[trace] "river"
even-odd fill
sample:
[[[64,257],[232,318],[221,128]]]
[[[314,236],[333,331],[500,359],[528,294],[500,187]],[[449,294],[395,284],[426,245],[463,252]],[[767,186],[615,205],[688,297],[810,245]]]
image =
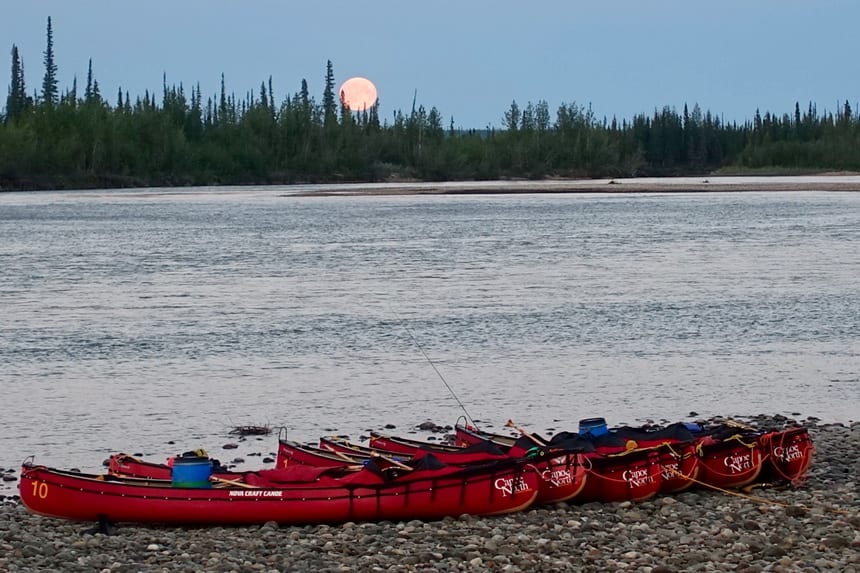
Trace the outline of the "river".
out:
[[[310,440],[331,432],[357,436],[390,423],[404,435],[425,420],[451,425],[463,414],[496,429],[509,419],[538,433],[575,429],[580,418],[603,416],[613,424],[764,413],[847,422],[860,416],[860,193],[808,192],[334,196],[298,196],[287,186],[0,194],[0,467],[15,468],[27,455],[47,464],[95,471],[111,451],[141,453],[156,458],[202,446],[218,457],[234,457],[220,446],[235,439],[228,430],[243,424],[286,428],[291,439]],[[234,455],[274,452],[275,437],[249,441]]]

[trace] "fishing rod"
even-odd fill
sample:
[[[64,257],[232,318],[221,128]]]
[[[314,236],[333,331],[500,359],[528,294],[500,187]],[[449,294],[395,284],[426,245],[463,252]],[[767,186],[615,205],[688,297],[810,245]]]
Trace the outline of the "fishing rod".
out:
[[[391,312],[395,315],[409,335],[413,342],[436,373],[448,390],[464,413],[466,419],[471,425],[475,425],[474,421],[462,402],[442,375],[434,363],[429,357],[417,340],[408,325],[389,305]]]

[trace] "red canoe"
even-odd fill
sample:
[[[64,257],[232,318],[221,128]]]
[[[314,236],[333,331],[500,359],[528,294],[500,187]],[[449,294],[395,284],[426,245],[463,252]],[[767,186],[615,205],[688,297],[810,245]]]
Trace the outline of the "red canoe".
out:
[[[677,493],[691,488],[697,483],[702,469],[697,448],[697,442],[693,434],[681,422],[658,429],[650,429],[626,427],[614,428],[604,436],[596,438],[596,452],[604,454],[621,454],[631,449],[642,450],[653,450],[657,454],[661,469],[660,487],[659,492],[664,494]]]
[[[723,489],[739,488],[752,484],[758,479],[762,469],[763,461],[762,451],[755,437],[736,434],[727,438],[714,441],[707,438],[700,439],[698,454],[702,464],[700,479],[703,485]]]
[[[320,438],[321,449],[325,449],[340,455],[346,455],[350,457],[367,458],[380,457],[401,460],[419,458],[430,453],[443,464],[461,466],[477,463],[483,463],[493,460],[502,460],[512,457],[493,444],[485,443],[466,448],[456,447],[441,447],[435,444],[419,445],[418,441],[410,448],[405,447],[387,448],[377,448],[375,444],[369,447],[353,443],[343,437],[328,436]]]
[[[661,479],[660,493],[677,493],[687,490],[696,485],[701,473],[701,465],[694,442],[686,442],[678,444],[662,444],[657,447],[661,469]]]
[[[734,422],[700,429],[685,433],[679,423],[657,431],[629,428],[614,428],[606,435],[594,439],[597,455],[617,454],[629,449],[657,450],[662,470],[660,493],[674,493],[696,485],[720,489],[738,488],[756,483],[769,481],[799,483],[808,471],[814,449],[807,431],[801,427],[778,432],[764,432]],[[514,438],[480,431],[459,423],[455,428],[457,443],[472,443],[480,439],[489,439],[502,443],[509,443]],[[562,433],[552,437],[550,444],[554,443]],[[596,454],[586,454],[586,458],[591,459]],[[612,472],[617,474],[621,468],[614,468]],[[624,458],[617,458],[616,463],[622,463]]]
[[[365,446],[349,441],[347,437],[343,436],[323,436],[319,438],[319,448],[322,450],[352,457],[366,458],[380,455],[398,458],[408,458],[413,456],[414,452],[404,453],[383,448]]]
[[[588,464],[584,490],[575,502],[599,502],[644,501],[652,498],[660,492],[662,481],[662,468],[659,455],[654,449],[635,449],[616,454],[589,454],[584,458]]]
[[[342,438],[335,440],[329,437],[320,440],[327,447],[318,447],[281,438],[279,440],[275,467],[283,469],[296,465],[315,467],[342,467],[367,463],[370,459],[404,462],[432,453],[438,460],[447,465],[462,466],[477,463],[484,463],[494,460],[504,460],[510,457],[496,449],[495,451],[485,447],[466,449],[461,448],[451,452],[420,451],[416,450],[409,453],[394,452],[365,447],[351,443]]]
[[[108,463],[108,472],[113,475],[121,477],[152,479],[171,480],[172,474],[172,467],[167,464],[162,464],[148,461],[123,453],[111,454]],[[233,479],[243,474],[239,472],[233,472],[219,466],[218,468],[212,470],[211,475],[220,479]]]
[[[322,449],[312,445],[279,438],[276,460],[276,468],[283,469],[296,465],[301,465],[315,467],[341,467],[363,463],[371,458],[370,456],[362,455],[349,455],[339,452]]]
[[[429,443],[371,432],[371,446],[383,445],[387,451],[398,451],[403,455],[416,455],[420,452],[428,452],[446,463],[452,464],[471,455],[480,457],[492,454],[494,460],[504,456],[521,459],[528,459],[540,473],[542,480],[540,491],[535,505],[572,501],[585,489],[586,467],[582,453],[576,450],[559,448],[552,452],[531,447],[537,444],[526,437],[520,440],[512,438],[503,442],[483,439],[476,435],[467,446],[453,446]]]
[[[409,454],[419,449],[427,449],[434,452],[443,451],[456,451],[463,448],[466,444],[454,445],[449,445],[429,442],[384,434],[379,432],[371,431],[369,443],[372,448],[376,448],[404,454]]]
[[[530,506],[537,496],[539,477],[535,470],[524,464],[510,460],[465,468],[445,466],[429,469],[426,463],[408,471],[397,468],[394,475],[370,464],[361,470],[349,471],[342,468],[318,468],[298,467],[287,470],[266,470],[242,473],[242,479],[218,483],[229,487],[194,488],[174,487],[170,481],[121,478],[109,475],[91,475],[59,470],[27,463],[22,468],[19,487],[22,502],[32,512],[47,516],[84,521],[203,524],[258,524],[270,521],[296,525],[353,521],[402,520],[432,520],[464,514],[493,515],[520,511]]]
[[[598,448],[594,451],[586,451],[589,447],[594,450],[594,444],[574,434],[559,434],[544,447],[547,456],[552,456],[553,448],[570,451],[575,448],[583,450],[578,456],[584,472],[582,480],[584,485],[578,494],[568,501],[579,502],[599,501],[604,502],[641,501],[649,499],[659,494],[663,481],[660,457],[655,447],[628,449],[624,446]],[[522,444],[521,439],[480,431],[473,427],[459,424],[455,425],[455,438],[458,443],[475,443],[483,439],[502,444]]]
[[[354,444],[341,437],[325,437],[320,439],[320,444],[328,447],[342,455],[358,456],[363,454],[370,456],[378,455],[398,459],[417,459],[426,455],[431,455],[448,465],[463,466],[495,460],[514,458],[528,459],[543,478],[535,505],[548,504],[571,500],[583,490],[586,470],[580,455],[575,452],[561,452],[551,457],[527,458],[527,449],[508,446],[502,448],[488,441],[483,441],[467,447],[449,446],[372,433],[370,448]],[[376,444],[384,444],[391,446],[380,450],[376,449]]]
[[[768,432],[759,437],[758,441],[765,454],[766,460],[764,481],[787,482],[793,485],[799,485],[804,481],[811,465],[814,451],[814,446],[807,429],[798,427],[785,430]]]

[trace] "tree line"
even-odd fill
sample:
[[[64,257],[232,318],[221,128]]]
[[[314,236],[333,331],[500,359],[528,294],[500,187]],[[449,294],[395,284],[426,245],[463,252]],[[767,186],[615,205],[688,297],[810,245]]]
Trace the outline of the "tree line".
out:
[[[190,89],[163,81],[161,92],[132,96],[120,88],[113,97],[102,94],[90,60],[85,86],[80,94],[77,80],[62,92],[58,86],[51,18],[48,19],[41,89],[28,91],[22,57],[13,43],[11,53],[11,80],[0,124],[0,188],[42,188],[418,180],[473,180],[506,178],[603,177],[706,174],[720,169],[770,171],[860,170],[860,120],[847,101],[832,113],[796,103],[793,114],[755,113],[754,119],[743,123],[727,122],[695,105],[680,112],[670,106],[626,120],[597,118],[589,106],[563,102],[552,114],[545,100],[520,106],[515,100],[501,115],[501,127],[482,130],[456,128],[452,117],[447,127],[439,110],[414,104],[409,112],[395,111],[389,119],[379,119],[378,104],[358,112],[348,110],[336,95],[332,61],[327,61],[323,93],[320,102],[308,91],[307,80],[278,104],[270,77],[240,97],[228,91],[222,74],[220,94],[204,97],[198,84]]]

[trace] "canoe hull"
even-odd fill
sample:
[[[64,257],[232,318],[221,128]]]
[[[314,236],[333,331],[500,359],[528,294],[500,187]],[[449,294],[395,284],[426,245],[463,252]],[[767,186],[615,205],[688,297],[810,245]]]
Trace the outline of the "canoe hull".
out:
[[[574,501],[584,503],[593,501],[600,502],[644,501],[653,498],[660,492],[663,471],[658,453],[653,450],[635,450],[619,455],[589,454],[585,456],[587,464],[587,475],[584,489]]]
[[[146,479],[167,480],[172,480],[172,468],[166,464],[162,464],[146,461],[130,455],[122,453],[117,453],[110,456],[108,463],[108,472],[116,476]],[[238,476],[242,476],[240,472],[220,471],[215,471],[211,474],[216,478],[225,479],[234,479]]]
[[[701,481],[704,485],[719,489],[730,489],[744,487],[757,481],[762,471],[763,461],[762,451],[754,437],[749,441],[743,438],[733,440],[727,440],[701,446],[699,456],[701,464]]]
[[[532,464],[541,476],[540,490],[534,505],[541,505],[569,501],[579,495],[585,486],[586,470],[583,456],[577,453],[564,453],[552,457],[532,460]],[[488,459],[496,459],[507,456],[512,457],[526,456],[526,452],[512,451],[508,454],[502,454],[500,448],[498,456],[482,452],[469,453],[464,451],[465,447],[486,445],[486,440],[478,440],[467,446],[447,446],[425,443],[418,441],[371,432],[370,445],[375,448],[380,447],[391,452],[396,452],[402,455],[414,456],[423,451],[429,451],[446,464],[473,463]]]
[[[363,485],[359,483],[340,484],[334,479],[301,484],[279,484],[268,487],[194,488],[174,488],[169,483],[157,480],[114,481],[109,478],[54,470],[43,466],[25,465],[21,471],[20,491],[22,503],[33,513],[79,521],[96,521],[181,524],[258,524],[270,521],[294,525],[356,521],[399,520],[433,520],[462,514],[491,515],[510,513],[530,507],[537,495],[539,477],[533,469],[523,466],[480,472],[450,473],[436,477],[432,471],[417,472],[406,481]]]
[[[666,494],[678,493],[689,489],[694,486],[700,477],[701,469],[700,462],[694,442],[684,444],[664,444],[658,447],[658,452],[661,469],[661,479],[660,494]]]
[[[759,438],[759,446],[763,449],[766,460],[763,476],[763,481],[786,482],[795,485],[801,484],[807,475],[813,459],[814,447],[812,440],[806,428],[793,428],[786,430],[766,433]]]
[[[324,451],[315,447],[279,438],[276,460],[276,468],[283,469],[296,465],[302,465],[314,467],[341,467],[364,462],[367,458],[357,459],[351,456],[340,456],[330,451]]]
[[[586,464],[581,454],[565,454],[534,464],[541,477],[540,488],[535,504],[540,505],[572,501],[578,498],[586,487],[587,473]]]

